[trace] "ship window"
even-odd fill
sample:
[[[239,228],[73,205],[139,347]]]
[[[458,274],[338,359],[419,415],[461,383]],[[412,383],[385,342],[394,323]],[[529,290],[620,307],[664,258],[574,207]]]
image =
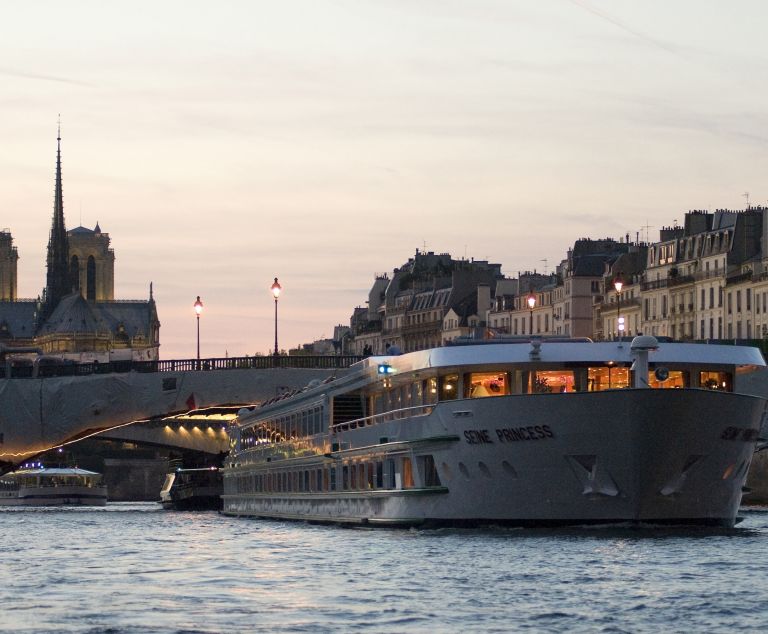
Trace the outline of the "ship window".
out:
[[[478,464],[479,469],[484,476],[488,478],[492,477],[490,470],[486,464],[484,462],[480,461]]]
[[[567,370],[555,370],[553,371],[538,371],[532,374],[533,381],[529,393],[561,393],[574,391],[574,376],[573,371]]]
[[[402,457],[402,488],[405,489],[410,488],[414,488],[413,468],[411,459],[408,457]]]
[[[611,389],[625,388],[629,386],[629,369],[612,365],[607,366],[593,367],[588,368],[588,391],[599,391]]]
[[[385,464],[386,464],[386,470],[384,474],[385,488],[391,489],[395,488],[396,484],[395,469],[395,463],[394,459],[388,459]]]
[[[414,395],[413,405],[419,405],[424,404],[424,399],[423,401],[424,393],[424,382],[418,381],[413,384],[413,397]]]
[[[375,475],[375,463],[368,463],[367,468],[367,483],[369,489],[375,489],[375,483],[374,479]]]
[[[439,392],[440,396],[440,400],[452,400],[458,397],[457,390],[458,392],[458,374],[451,374],[440,377],[440,388]]]
[[[462,462],[458,462],[459,469],[462,474],[466,479],[470,479],[470,477],[468,469],[464,463]]]
[[[655,371],[651,370],[648,376],[648,383],[649,387],[657,389],[674,389],[685,388],[688,383],[688,373],[683,371],[675,370],[668,371],[668,378],[661,382],[657,377]]]
[[[347,465],[342,466],[342,489],[346,491],[349,487],[349,469]]]
[[[358,469],[359,467],[358,480],[359,488],[363,489],[367,487],[370,488],[369,486],[368,480],[366,476],[367,468],[367,463],[360,463]]]
[[[359,476],[360,472],[360,465],[356,464],[352,464],[350,468],[350,488],[354,490],[355,489],[361,488],[361,484]]]
[[[733,391],[732,374],[727,372],[718,372],[704,371],[700,373],[700,384],[702,388],[713,390],[727,391],[729,392]]]
[[[424,389],[425,393],[425,404],[432,404],[437,402],[438,383],[436,378],[433,377],[425,381],[425,385]]]
[[[485,372],[481,373],[473,373],[465,375],[465,397],[474,398],[478,398],[492,396],[500,396],[509,394],[509,382],[507,373],[501,372]]]
[[[429,487],[440,486],[441,484],[438,472],[432,455],[426,455],[419,458],[423,475],[424,486]]]
[[[303,472],[304,474],[304,483],[303,490],[306,491],[310,491],[310,473],[307,469]]]

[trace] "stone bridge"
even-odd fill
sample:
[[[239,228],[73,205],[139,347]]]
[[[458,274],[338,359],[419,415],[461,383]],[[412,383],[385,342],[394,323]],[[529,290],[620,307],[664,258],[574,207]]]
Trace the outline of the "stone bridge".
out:
[[[214,359],[129,363],[115,368],[106,364],[64,365],[57,367],[5,368],[5,378],[0,378],[0,463],[11,466],[56,447],[97,435],[103,438],[215,453],[228,450],[226,425],[241,406],[259,403],[284,391],[304,387],[312,380],[323,380],[344,374],[359,357],[343,356],[299,357],[255,357],[239,359]]]

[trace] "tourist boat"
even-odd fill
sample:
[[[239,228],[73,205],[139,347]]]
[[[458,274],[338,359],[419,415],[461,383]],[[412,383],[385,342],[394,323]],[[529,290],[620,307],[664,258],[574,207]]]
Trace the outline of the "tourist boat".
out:
[[[105,506],[107,502],[107,487],[101,483],[101,474],[75,467],[57,468],[47,468],[43,466],[35,466],[0,475],[0,506],[48,506],[71,505]]]
[[[766,363],[757,348],[665,342],[641,335],[630,341],[600,342],[541,339],[452,346],[360,361],[349,374],[266,402],[256,409],[241,410],[231,435],[231,450],[224,464],[223,513],[229,515],[385,526],[514,524],[541,525],[596,523],[670,523],[733,526],[766,406],[766,399],[734,392],[734,383]]]
[[[160,495],[162,507],[168,510],[221,510],[222,482],[220,470],[216,467],[207,467],[205,468],[178,468],[167,474]]]

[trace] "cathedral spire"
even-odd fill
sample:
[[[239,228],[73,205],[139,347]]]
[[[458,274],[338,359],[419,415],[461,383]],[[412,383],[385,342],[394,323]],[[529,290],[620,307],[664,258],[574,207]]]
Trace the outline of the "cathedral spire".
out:
[[[57,133],[57,152],[55,186],[54,205],[52,224],[48,243],[47,262],[46,299],[43,315],[46,319],[61,299],[72,291],[72,287],[68,261],[69,253],[68,239],[64,220],[61,157],[60,118]]]

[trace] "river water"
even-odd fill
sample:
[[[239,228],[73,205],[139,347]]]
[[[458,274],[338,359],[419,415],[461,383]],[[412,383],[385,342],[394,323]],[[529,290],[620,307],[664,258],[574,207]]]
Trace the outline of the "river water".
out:
[[[743,521],[735,530],[613,527],[557,529],[413,530],[365,530],[224,517],[212,512],[195,513],[165,512],[156,504],[115,504],[93,509],[0,509],[0,630],[4,632],[315,632],[319,631],[422,632],[595,631],[622,632],[767,630],[768,624],[768,509],[742,508]]]

